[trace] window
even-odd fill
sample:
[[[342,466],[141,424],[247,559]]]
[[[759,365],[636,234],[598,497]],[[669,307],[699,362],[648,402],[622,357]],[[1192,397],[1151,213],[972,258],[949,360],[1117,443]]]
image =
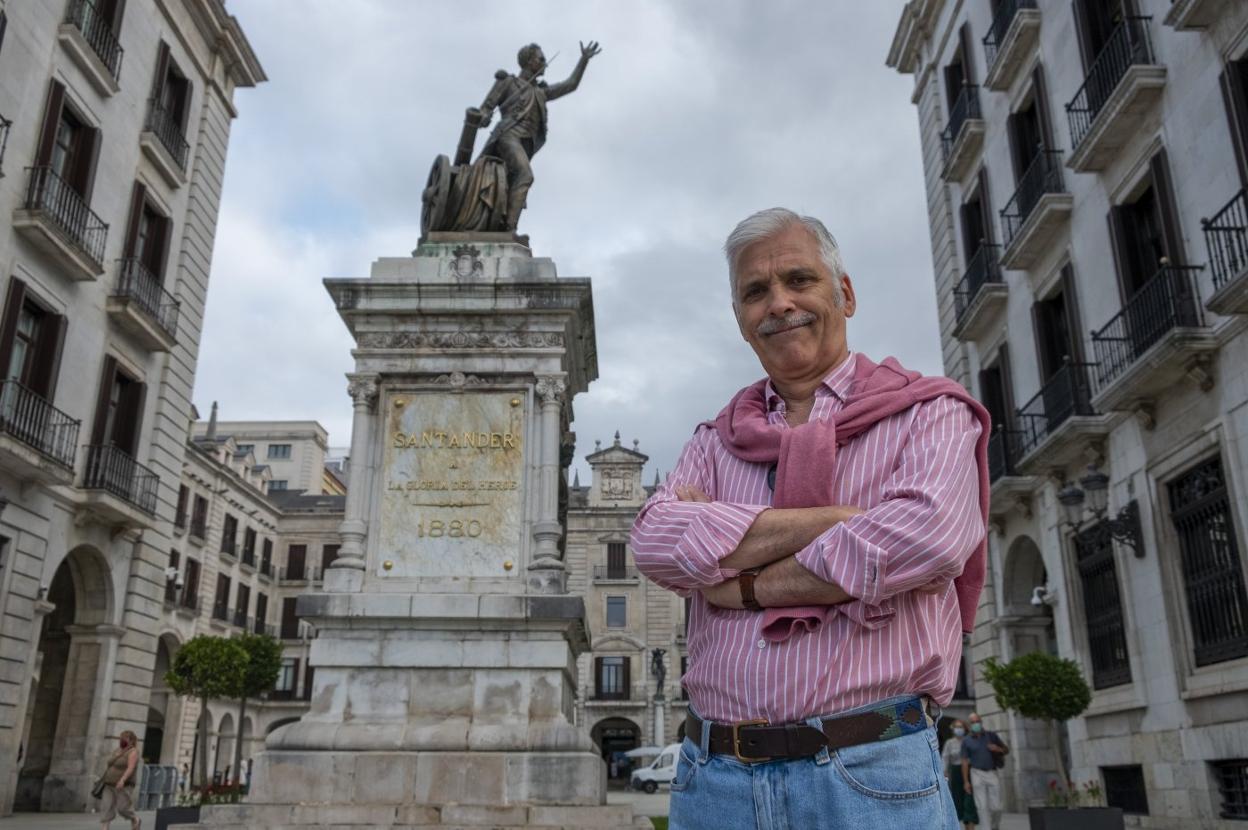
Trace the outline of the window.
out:
[[[1141,765],[1136,765],[1124,766],[1102,767],[1101,771],[1104,782],[1107,807],[1120,807],[1125,814],[1149,815],[1147,792]]]
[[[1236,531],[1229,506],[1228,492],[1220,457],[1215,457],[1200,464],[1169,485],[1172,519],[1178,539],[1196,666],[1204,666],[1248,655],[1248,598],[1238,551]]]
[[[254,444],[246,443],[248,444],[237,444],[237,452],[243,454],[250,453],[254,452]]]
[[[159,295],[158,289],[163,283],[167,253],[171,232],[171,221],[158,211],[146,195],[146,186],[137,181],[133,187],[129,218],[123,253],[128,275],[143,282],[133,290]]]
[[[284,491],[288,489],[288,480],[280,480],[274,479],[269,481],[268,486],[269,493],[270,492]]]
[[[1227,63],[1220,80],[1240,174],[1241,183],[1248,185],[1248,55],[1236,61]]]
[[[98,148],[95,141],[97,131],[88,126],[77,114],[63,104],[64,99],[62,89],[61,102],[55,123],[52,128],[50,150],[44,163],[48,166],[58,179],[85,201],[89,200],[94,173],[95,155]]]
[[[1075,302],[1075,291],[1073,269],[1068,265],[1063,270],[1063,276],[1059,290],[1033,304],[1033,324],[1040,368],[1042,385],[1052,379],[1066,364],[1067,360],[1077,362],[1081,361],[1082,351]]]
[[[627,598],[622,596],[610,596],[606,598],[606,623],[608,628],[622,628],[627,627]]]
[[[288,547],[287,565],[284,578],[290,580],[300,580],[305,579],[307,545],[301,544],[293,544]]]
[[[168,44],[161,42],[159,46],[152,95],[150,99],[146,129],[153,132],[178,165],[185,171],[188,146],[184,136],[191,95],[191,84],[172,59]]]
[[[1172,266],[1184,265],[1184,255],[1166,154],[1163,148],[1150,161],[1150,175],[1143,189],[1128,202],[1111,208],[1108,217],[1122,301],[1128,302],[1143,290],[1160,272],[1163,258]],[[1154,305],[1165,300],[1158,298],[1146,304]]]
[[[53,397],[66,325],[65,317],[54,313],[31,293],[24,282],[14,277],[10,279],[3,319],[0,323],[0,371],[5,372],[1,380],[13,380],[44,400],[51,401]],[[6,396],[6,409],[18,403]]]
[[[282,639],[299,639],[299,634],[298,617],[296,613],[296,597],[287,597],[283,599],[280,630],[280,635]]]
[[[299,664],[300,660],[292,658],[283,658],[278,678],[275,685],[275,691],[281,693],[288,693],[289,696],[293,696],[297,680]]]
[[[1232,759],[1215,762],[1211,764],[1216,780],[1221,801],[1219,814],[1221,818],[1243,820],[1248,818],[1248,759]]]
[[[257,533],[254,528],[248,527],[244,531],[244,540],[243,545],[242,558],[245,563],[254,565],[255,561],[255,550],[257,537]]]
[[[1134,14],[1132,0],[1076,0],[1074,7],[1076,26],[1085,71],[1090,73],[1094,64],[1108,42],[1113,32],[1126,15]],[[1100,93],[1102,100],[1107,97],[1110,90],[1107,89]]]
[[[607,573],[608,579],[623,579],[626,575],[626,553],[625,544],[621,542],[612,542],[607,544]]]
[[[221,545],[221,552],[225,553],[232,556],[236,554],[237,534],[237,518],[227,513],[224,518],[223,525]]]
[[[206,534],[206,530],[208,506],[207,498],[203,496],[196,495],[194,499],[190,534],[201,539],[205,538]]]
[[[974,192],[961,206],[959,210],[961,222],[963,248],[968,270],[987,245],[991,244],[994,237],[988,185],[987,169],[981,167]],[[978,269],[984,278],[1000,279],[994,259],[991,263],[985,261]]]
[[[595,659],[595,698],[602,700],[629,700],[630,675],[630,662],[628,657],[614,656],[612,657],[599,657]]]
[[[216,590],[212,615],[214,619],[225,621],[228,617],[228,600],[230,592],[231,578],[224,574],[218,574]]]
[[[683,679],[688,672],[688,655],[681,655],[680,659],[681,685],[680,700],[687,700],[689,699],[687,690],[683,683]]]
[[[291,456],[291,444],[269,444],[267,452],[267,458],[272,459],[289,459]]]
[[[245,627],[250,605],[250,587],[241,583],[237,585],[236,602],[234,610],[233,621],[236,626]]]
[[[314,667],[309,663],[305,665],[304,683],[302,693],[302,699],[306,701],[311,700],[314,677]]]
[[[258,592],[256,597],[255,614],[255,633],[265,633],[265,627],[267,623],[267,614],[268,596],[262,592]]]
[[[200,563],[192,558],[187,558],[181,602],[184,608],[194,609],[198,607],[198,599],[200,572]]]
[[[1012,165],[1016,183],[1021,189],[1024,182],[1024,176],[1043,150],[1052,146],[1043,73],[1042,67],[1037,66],[1033,73],[1031,95],[1017,110],[1008,117],[1006,129],[1010,144]],[[1034,192],[1016,194],[1027,204],[1020,204],[1020,212],[1026,217],[1041,193],[1037,187]]]
[[[175,527],[182,529],[186,529],[187,519],[187,512],[189,496],[189,488],[185,485],[180,485],[175,516]]]
[[[180,561],[180,556],[179,551],[170,551],[169,566],[168,574],[175,575],[171,580],[167,575],[165,583],[165,601],[172,604],[178,602],[177,583],[176,575]]]
[[[322,574],[327,570],[338,557],[340,546],[339,544],[328,544],[323,546],[322,551]]]
[[[261,572],[271,575],[272,565],[272,559],[273,543],[271,539],[267,538],[263,540],[261,564]]]
[[[1015,415],[1008,345],[1002,344],[994,362],[979,372],[979,398],[990,415],[993,432],[989,439],[988,460],[990,480],[994,482],[1003,476],[1013,474],[1013,464],[1017,459],[1019,446],[1016,433],[1012,431],[1015,427]]]
[[[1118,584],[1112,539],[1102,523],[1075,535],[1074,540],[1078,571],[1082,588],[1086,630],[1091,657],[1093,688],[1097,690],[1132,682],[1125,636],[1125,623]]]
[[[965,652],[964,650],[960,657],[959,665],[954,694],[954,699],[974,699],[970,689],[970,674]]]
[[[96,446],[114,448],[132,457],[136,454],[140,434],[146,385],[120,368],[116,359],[109,354],[104,360],[94,426],[91,443]]]

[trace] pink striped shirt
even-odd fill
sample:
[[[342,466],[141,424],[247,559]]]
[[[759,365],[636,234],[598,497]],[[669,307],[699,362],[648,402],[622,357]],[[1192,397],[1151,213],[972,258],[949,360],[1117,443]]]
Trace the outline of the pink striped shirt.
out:
[[[682,681],[696,712],[704,718],[728,722],[761,719],[778,724],[841,711],[902,694],[929,695],[943,706],[952,698],[961,656],[960,616],[953,581],[984,536],[974,450],[980,427],[968,405],[944,396],[886,418],[839,449],[833,467],[836,503],[857,506],[867,511],[824,532],[796,555],[799,562],[822,580],[838,583],[852,598],[819,629],[775,644],[761,635],[762,613],[711,607],[697,590],[732,578],[738,572],[719,563],[737,547],[756,516],[772,504],[767,465],[740,461],[723,446],[713,426],[699,425],[671,474],[644,506],[633,527],[631,542],[638,569],[662,587],[692,598],[688,628],[689,668]],[[827,375],[816,393],[811,419],[827,419],[842,407],[853,375],[852,355]],[[784,402],[768,384],[769,422],[786,429]],[[678,502],[675,487],[695,484],[712,499],[712,503]],[[939,594],[913,590],[945,579],[951,583]]]

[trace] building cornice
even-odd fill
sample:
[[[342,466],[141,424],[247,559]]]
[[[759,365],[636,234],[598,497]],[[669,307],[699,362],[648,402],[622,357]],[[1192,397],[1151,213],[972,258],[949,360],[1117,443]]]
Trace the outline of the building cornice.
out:
[[[251,45],[235,17],[226,11],[223,0],[185,0],[186,7],[197,27],[205,39],[223,59],[226,73],[235,86],[253,87],[268,79]]]

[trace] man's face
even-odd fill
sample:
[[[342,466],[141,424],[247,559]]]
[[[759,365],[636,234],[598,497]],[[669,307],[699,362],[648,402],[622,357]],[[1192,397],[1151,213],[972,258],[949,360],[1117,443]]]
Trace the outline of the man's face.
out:
[[[794,224],[768,238],[749,245],[738,258],[734,289],[734,308],[741,333],[754,350],[768,375],[776,380],[792,382],[822,378],[847,355],[846,319],[854,314],[856,306],[852,285],[847,276],[840,279],[844,300],[838,308],[832,274],[820,258],[818,244],[813,234],[802,225]]]
[[[545,59],[543,51],[538,48],[531,56],[526,67],[531,73],[536,74],[545,66]]]

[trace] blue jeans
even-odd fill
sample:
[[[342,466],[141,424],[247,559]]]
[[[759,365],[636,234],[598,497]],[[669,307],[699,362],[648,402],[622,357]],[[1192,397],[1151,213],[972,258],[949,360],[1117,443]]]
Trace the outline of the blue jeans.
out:
[[[831,752],[825,749],[813,757],[745,764],[728,755],[712,755],[707,750],[710,729],[704,729],[701,747],[686,737],[681,747],[676,775],[671,785],[670,830],[810,830],[814,828],[865,828],[869,830],[959,830],[958,817],[943,776],[935,728],[930,727],[898,738],[856,745]]]

